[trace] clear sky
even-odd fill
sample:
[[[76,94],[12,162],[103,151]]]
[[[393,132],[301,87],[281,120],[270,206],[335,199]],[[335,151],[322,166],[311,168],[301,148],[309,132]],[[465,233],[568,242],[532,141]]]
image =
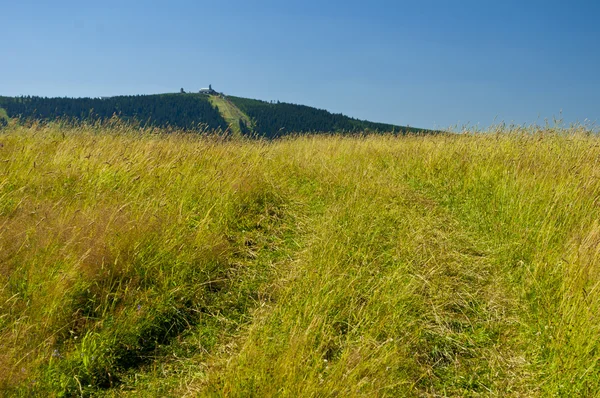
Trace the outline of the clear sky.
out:
[[[131,1],[125,0],[82,1],[0,0],[0,95],[97,96],[175,92],[182,87],[191,92],[212,84],[214,89],[231,95],[304,104],[368,120],[429,128],[468,125],[484,127],[499,121],[518,124],[543,123],[545,119],[563,118],[566,123],[589,120],[600,123],[600,1],[496,1],[424,0],[420,1],[210,0]]]

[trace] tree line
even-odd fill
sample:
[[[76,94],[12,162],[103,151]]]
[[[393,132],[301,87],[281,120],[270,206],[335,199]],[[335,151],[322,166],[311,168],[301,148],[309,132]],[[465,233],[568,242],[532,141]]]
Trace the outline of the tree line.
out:
[[[51,98],[31,96],[15,97],[0,97],[0,108],[4,109],[9,117],[16,118],[41,120],[72,119],[82,121],[106,120],[116,116],[127,121],[134,121],[142,126],[171,127],[187,130],[194,130],[206,128],[227,130],[227,124],[219,112],[208,100],[205,96],[194,94],[162,94],[154,95],[120,96],[104,98]]]
[[[72,119],[78,121],[103,121],[116,116],[123,120],[138,123],[143,127],[170,127],[186,130],[227,130],[228,126],[218,109],[210,103],[207,95],[182,93],[174,94],[120,96],[101,98],[52,98],[31,96],[13,97],[0,97],[0,128],[5,123],[6,116],[14,118],[41,120]],[[273,138],[292,133],[371,132],[420,133],[429,131],[420,129],[398,126],[355,119],[341,114],[334,114],[324,110],[302,105],[278,102],[274,103],[232,96],[227,99],[253,120],[251,126],[239,120],[239,128],[243,135]]]
[[[291,133],[326,132],[359,132],[368,131],[391,132],[419,132],[423,130],[381,123],[377,123],[355,119],[341,114],[334,114],[324,110],[302,105],[278,102],[272,103],[264,101],[228,96],[227,98],[250,117],[255,122],[254,131],[260,135],[271,138]]]

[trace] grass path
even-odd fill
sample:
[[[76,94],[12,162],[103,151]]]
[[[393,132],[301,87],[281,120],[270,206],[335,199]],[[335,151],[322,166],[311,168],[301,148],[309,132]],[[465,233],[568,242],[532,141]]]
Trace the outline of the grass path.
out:
[[[281,291],[273,304],[258,311],[243,343],[232,357],[230,352],[190,393],[203,395],[246,396],[416,396],[523,395],[525,387],[525,359],[516,340],[518,321],[517,301],[505,287],[507,280],[491,259],[485,241],[478,239],[434,201],[409,188],[392,174],[382,180],[380,170],[356,161],[339,166],[347,152],[335,153],[324,162],[308,169],[302,158],[291,168],[297,172],[293,180],[306,182],[295,195],[308,205],[304,248],[291,271],[280,283]],[[375,187],[371,182],[376,175],[378,179]],[[335,165],[336,175],[328,175]]]
[[[232,103],[228,100],[220,96],[214,95],[209,96],[209,100],[213,105],[217,107],[222,116],[228,124],[230,129],[235,135],[240,136],[241,132],[239,122],[240,120],[244,122],[250,129],[252,125],[251,119]]]

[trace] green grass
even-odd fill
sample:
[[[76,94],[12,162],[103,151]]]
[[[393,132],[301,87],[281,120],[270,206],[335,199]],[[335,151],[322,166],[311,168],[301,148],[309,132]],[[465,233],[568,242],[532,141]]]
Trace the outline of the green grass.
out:
[[[598,396],[600,392],[600,228],[598,217],[600,140],[583,129],[536,129],[438,136],[297,137],[273,141],[227,140],[214,136],[156,134],[114,124],[109,127],[8,126],[0,136],[0,386],[6,396],[151,396]]]
[[[241,132],[239,122],[242,121],[250,128],[252,128],[253,124],[249,117],[231,102],[225,98],[217,95],[209,95],[209,100],[213,105],[213,106],[217,107],[222,116],[228,124],[230,128],[234,135],[241,136]]]
[[[8,120],[9,118],[7,113],[5,109],[1,108],[0,109],[0,119]]]

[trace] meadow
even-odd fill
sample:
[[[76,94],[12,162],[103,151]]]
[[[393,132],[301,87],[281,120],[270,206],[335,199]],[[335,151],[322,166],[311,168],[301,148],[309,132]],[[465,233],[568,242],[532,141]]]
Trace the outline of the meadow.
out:
[[[268,141],[142,129],[115,122],[91,125],[11,124],[0,131],[0,396],[224,396],[228,397],[489,396],[600,396],[600,139],[585,128],[501,127],[482,133],[422,135],[300,136]]]

